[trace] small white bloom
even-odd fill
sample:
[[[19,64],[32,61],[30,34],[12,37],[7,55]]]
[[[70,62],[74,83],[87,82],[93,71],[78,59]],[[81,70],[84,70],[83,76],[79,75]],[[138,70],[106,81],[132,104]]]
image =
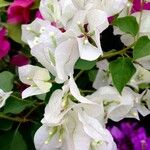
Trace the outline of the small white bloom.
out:
[[[50,27],[50,23],[47,21],[37,18],[30,24],[28,24],[22,25],[22,41],[23,41],[28,44],[29,44],[30,48],[32,48],[33,47],[41,42],[40,37],[42,33],[47,32],[49,31]]]
[[[142,83],[150,83],[150,71],[147,70],[139,65],[135,65],[136,69],[136,73],[134,75],[131,79],[129,83],[128,84],[132,86],[137,89],[138,89],[138,85]]]
[[[28,85],[31,85],[26,89],[24,90],[22,94],[22,98],[26,98],[30,96],[37,95],[45,93],[47,93],[50,89],[52,85],[50,81],[49,82],[50,78],[50,75],[48,71],[48,70],[45,69],[37,66],[28,65],[24,65],[26,66],[19,67],[19,77],[22,82]]]
[[[0,91],[0,108],[1,108],[5,105],[7,98],[13,93],[11,92],[4,92],[1,88]]]
[[[65,41],[58,45],[58,46],[55,51],[55,55],[56,69],[57,75],[55,80],[59,83],[62,83],[67,80],[69,75],[73,75],[74,71],[74,66],[79,57],[79,54],[77,45],[77,41],[74,39],[69,39]]]
[[[54,21],[58,21],[60,19],[61,11],[60,6],[58,0],[41,0],[39,9],[42,15],[43,18],[44,16],[44,19],[49,20],[52,22]]]
[[[102,87],[98,89],[94,94],[93,92],[93,96],[97,97],[96,103],[101,104],[103,104],[104,108],[105,115],[106,119],[111,119],[115,121],[118,121],[126,117],[132,108],[134,104],[134,100],[135,98],[130,88],[124,88],[124,89],[121,96],[118,91],[113,87],[109,86],[105,86],[107,87]]]
[[[93,87],[96,89],[100,89],[98,88],[105,86],[110,85],[110,84],[112,81],[109,71],[109,64],[107,60],[104,60],[99,62],[98,61],[97,66],[99,69],[95,79],[93,83]]]
[[[150,114],[150,90],[147,90],[145,96],[144,94],[144,97],[142,93],[140,97],[139,95],[139,102],[137,104],[137,109],[141,115],[146,116],[149,114]]]
[[[145,69],[150,70],[150,55],[143,57],[136,60],[136,61],[142,65]]]
[[[108,17],[113,16],[118,13],[122,11],[120,10],[123,10],[127,4],[128,0],[102,0],[100,3],[101,7],[100,5],[100,9],[105,10],[103,11],[107,12]]]

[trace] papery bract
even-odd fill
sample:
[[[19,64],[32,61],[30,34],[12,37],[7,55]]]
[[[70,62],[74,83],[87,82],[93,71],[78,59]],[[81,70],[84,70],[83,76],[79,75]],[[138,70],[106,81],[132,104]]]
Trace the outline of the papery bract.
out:
[[[23,54],[18,54],[16,55],[15,55],[11,58],[10,63],[17,66],[21,66],[29,64],[29,58]]]
[[[0,90],[0,108],[4,106],[8,97],[13,93],[11,92],[4,92],[1,88]]]
[[[8,17],[8,23],[16,24],[19,23],[28,23],[30,20],[30,9],[32,6],[34,2],[34,0],[25,0],[27,1],[21,0],[14,0],[13,4],[12,2],[7,11]]]
[[[5,28],[1,28],[0,31],[0,46],[1,44],[0,49],[0,59],[6,56],[8,53],[10,49],[10,43],[7,39],[6,37],[6,33],[7,33]]]
[[[19,77],[22,82],[28,85],[30,85],[30,87],[29,87],[22,92],[22,98],[26,98],[30,96],[37,95],[45,93],[47,93],[50,89],[52,85],[50,81],[50,75],[48,71],[44,68],[43,68],[36,66],[28,65],[24,65],[26,66],[19,67]]]

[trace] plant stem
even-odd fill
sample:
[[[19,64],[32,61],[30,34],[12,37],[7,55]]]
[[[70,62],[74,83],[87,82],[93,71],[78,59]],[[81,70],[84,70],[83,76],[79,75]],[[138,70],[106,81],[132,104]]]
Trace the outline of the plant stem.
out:
[[[113,57],[117,55],[121,55],[125,53],[126,53],[126,51],[135,45],[135,41],[134,43],[127,47],[119,51],[113,52],[112,53],[108,52],[106,53],[98,59],[99,61],[102,60],[107,59]]]
[[[84,71],[81,70],[75,77],[74,79],[75,81],[81,76]]]
[[[7,116],[3,114],[0,114],[0,118],[9,120],[17,122],[25,123],[26,122],[30,122],[31,121],[32,123],[32,120],[31,120],[24,118],[23,119],[19,117],[13,117]]]

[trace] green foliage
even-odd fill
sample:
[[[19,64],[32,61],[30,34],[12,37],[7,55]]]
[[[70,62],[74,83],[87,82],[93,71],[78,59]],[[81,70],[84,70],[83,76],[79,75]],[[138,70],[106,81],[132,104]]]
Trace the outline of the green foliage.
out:
[[[11,129],[13,124],[13,121],[2,119],[0,121],[0,130],[7,131]]]
[[[115,22],[114,20],[113,25],[117,26],[117,28],[118,26],[120,30],[126,33],[130,34],[134,36],[136,36],[139,30],[139,26],[137,22],[135,17],[133,16],[128,16],[124,17],[115,19]]]
[[[13,82],[14,76],[11,72],[5,71],[1,73],[0,74],[0,89],[3,89],[5,91],[11,91],[13,87]]]
[[[86,70],[90,70],[96,65],[96,61],[90,61],[79,59],[75,65],[75,69]]]
[[[17,97],[13,96],[11,96],[11,97],[7,99],[6,104],[4,107],[4,109],[3,113],[7,113],[18,114],[22,112],[24,110],[29,107],[32,107],[34,105],[34,101],[31,101],[30,103],[30,101],[18,99]]]
[[[8,132],[7,132],[4,134],[0,136],[0,146],[1,144],[0,149],[3,150],[27,150],[27,146],[21,134],[17,131],[17,132],[10,131]]]
[[[11,3],[4,0],[0,0],[0,8],[5,7],[10,5]]]
[[[18,43],[23,44],[23,42],[21,40],[21,25],[5,24],[3,24],[8,30],[8,36],[13,40]]]
[[[94,70],[90,70],[88,73],[89,79],[92,83],[95,79],[97,74],[97,70],[95,69]]]
[[[129,82],[131,78],[134,74],[136,71],[136,70],[133,64],[129,58],[119,58],[116,60],[111,62],[109,66],[109,67],[112,77],[115,88],[116,87],[119,92],[120,93],[121,93],[125,85]]]
[[[150,55],[150,39],[146,36],[142,36],[144,37],[140,37],[137,42],[134,48],[133,52],[133,56],[134,60],[142,57]]]

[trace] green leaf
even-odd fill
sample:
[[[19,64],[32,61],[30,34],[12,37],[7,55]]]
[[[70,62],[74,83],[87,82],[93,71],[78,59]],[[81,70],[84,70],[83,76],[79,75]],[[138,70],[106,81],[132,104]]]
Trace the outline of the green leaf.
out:
[[[150,39],[146,36],[142,36],[144,37],[140,37],[137,42],[134,48],[133,52],[133,56],[134,60],[145,56],[150,55]]]
[[[32,10],[37,9],[38,9],[40,4],[40,0],[35,0],[34,4],[31,9],[34,9]]]
[[[8,6],[12,3],[10,2],[8,2],[4,0],[0,0],[0,8]]]
[[[133,64],[129,58],[118,58],[118,59],[110,63],[109,68],[112,76],[113,82],[115,86],[119,92],[120,93],[121,93],[125,85],[129,82],[131,78],[134,74],[136,71],[136,70]]]
[[[118,18],[114,20],[113,25],[117,26],[117,28],[118,26],[120,30],[126,33],[130,34],[134,36],[136,36],[139,30],[139,27],[138,22],[137,22],[135,17],[133,16],[125,16],[127,17]]]
[[[8,30],[8,36],[13,40],[18,43],[23,44],[22,40],[21,39],[21,31],[22,33],[21,29],[21,25],[6,24],[5,24],[3,24]]]
[[[11,91],[13,87],[13,82],[14,76],[11,72],[5,71],[1,73],[0,74],[0,89],[3,89],[5,91]]]
[[[7,131],[11,129],[13,124],[13,121],[7,120],[5,119],[1,119],[0,122],[0,130]]]
[[[22,136],[19,132],[15,132],[11,131],[12,132],[7,132],[4,134],[0,136],[0,146],[1,144],[0,149],[3,150],[27,150],[27,146]]]
[[[90,70],[88,73],[89,79],[92,83],[95,79],[98,71],[96,69],[94,70]]]
[[[89,61],[80,59],[76,62],[75,67],[75,69],[86,70],[90,70],[96,65],[96,61]]]
[[[41,95],[36,95],[37,98],[44,101],[46,97],[46,94],[39,94]]]
[[[31,102],[26,100],[22,100],[14,96],[10,96],[7,100],[5,106],[4,105],[4,109],[3,113],[7,114],[5,113],[19,114],[20,113],[27,108],[30,107],[34,106],[34,101]]]

